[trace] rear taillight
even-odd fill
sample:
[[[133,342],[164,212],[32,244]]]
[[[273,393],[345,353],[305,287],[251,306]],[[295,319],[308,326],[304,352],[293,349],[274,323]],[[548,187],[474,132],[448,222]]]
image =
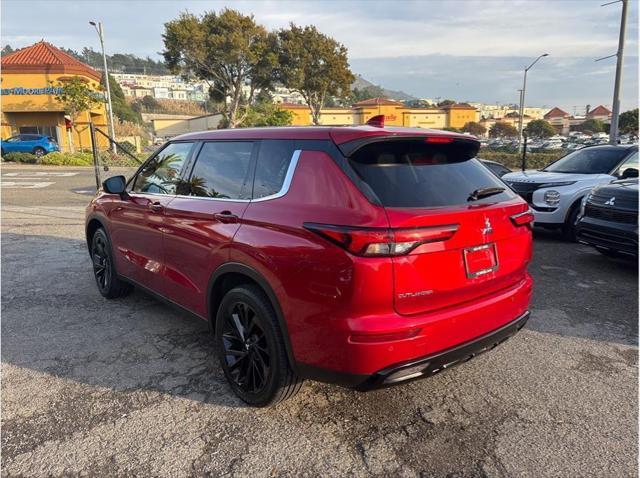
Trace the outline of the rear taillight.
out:
[[[404,255],[409,253],[421,244],[444,241],[452,238],[459,226],[457,224],[416,228],[389,229],[383,228],[363,228],[309,223],[305,223],[304,227],[340,246],[355,255],[371,257],[383,257]]]
[[[515,215],[510,218],[512,222],[515,226],[526,226],[531,227],[534,220],[534,216],[530,209],[526,211]]]

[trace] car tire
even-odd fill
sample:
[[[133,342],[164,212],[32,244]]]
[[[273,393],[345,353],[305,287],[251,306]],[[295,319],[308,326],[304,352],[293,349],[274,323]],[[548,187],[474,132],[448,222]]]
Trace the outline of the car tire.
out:
[[[217,312],[215,327],[215,336],[216,350],[222,370],[232,389],[239,398],[252,406],[261,407],[272,405],[292,397],[301,389],[303,382],[294,372],[289,362],[283,336],[273,307],[268,298],[260,288],[250,283],[236,287],[225,294]]]
[[[576,225],[578,217],[580,210],[580,202],[578,202],[573,205],[568,214],[565,222],[562,228],[562,234],[564,239],[570,242],[577,242],[576,231]]]
[[[112,299],[125,296],[131,292],[133,288],[130,284],[119,279],[116,272],[110,242],[105,231],[100,227],[93,235],[91,243],[91,256],[96,283],[99,291],[102,296],[108,299]]]
[[[47,153],[45,149],[41,147],[37,147],[35,148],[34,148],[32,153],[37,157],[41,157],[45,155]]]

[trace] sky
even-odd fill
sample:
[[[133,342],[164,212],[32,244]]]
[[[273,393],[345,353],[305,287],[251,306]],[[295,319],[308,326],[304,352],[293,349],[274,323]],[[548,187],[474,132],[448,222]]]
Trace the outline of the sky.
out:
[[[142,0],[64,1],[3,0],[1,6],[1,43],[21,48],[43,39],[56,45],[80,50],[86,45],[99,51],[99,41],[88,20],[103,21],[108,53],[130,53],[159,59],[163,47],[162,36],[164,24],[186,10],[194,14],[229,7],[254,16],[257,22],[272,30],[285,27],[291,22],[301,25],[312,24],[348,47],[351,70],[372,82],[394,90],[402,90],[419,98],[444,98],[489,103],[517,103],[525,67],[541,53],[550,53],[528,72],[526,104],[533,106],[559,106],[572,114],[584,113],[586,104],[611,106],[616,58],[595,62],[597,58],[614,54],[617,49],[620,21],[621,3],[600,6],[610,0],[430,0],[402,1],[276,0],[253,1]],[[629,9],[621,101],[623,110],[638,107],[638,0],[629,0]]]

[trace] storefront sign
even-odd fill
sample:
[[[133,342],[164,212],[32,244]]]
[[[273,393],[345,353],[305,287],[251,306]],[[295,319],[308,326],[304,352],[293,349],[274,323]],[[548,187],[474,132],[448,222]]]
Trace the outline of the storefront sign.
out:
[[[62,87],[55,87],[33,88],[16,87],[12,88],[1,88],[0,93],[2,95],[58,95],[62,93],[63,89]]]

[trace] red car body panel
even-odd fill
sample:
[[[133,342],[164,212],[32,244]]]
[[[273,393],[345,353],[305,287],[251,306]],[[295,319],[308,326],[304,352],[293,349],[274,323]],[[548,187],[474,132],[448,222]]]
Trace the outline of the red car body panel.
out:
[[[326,151],[302,149],[289,189],[283,196],[268,200],[238,201],[193,197],[132,194],[124,198],[104,193],[98,194],[88,209],[88,222],[99,219],[111,237],[118,273],[154,291],[203,318],[215,320],[215,310],[209,310],[209,288],[217,270],[226,264],[240,264],[251,269],[268,284],[282,313],[294,368],[312,367],[343,374],[370,375],[392,365],[424,357],[471,341],[501,327],[526,313],[531,299],[532,281],[526,269],[531,257],[531,229],[517,225],[509,218],[528,209],[522,198],[478,206],[468,205],[443,208],[388,208],[371,202]],[[302,226],[307,223],[387,229],[458,224],[458,228],[449,240],[423,244],[408,254],[396,257],[360,257],[351,253]],[[318,128],[276,128],[225,130],[184,135],[179,140],[277,139],[322,140],[342,144],[367,137],[436,135],[469,140],[468,136],[414,129],[348,128]],[[488,242],[494,244],[500,263],[496,270],[475,278],[464,274],[464,250]],[[220,212],[238,217],[230,222],[216,219]],[[489,220],[492,229],[489,241],[484,231]]]

